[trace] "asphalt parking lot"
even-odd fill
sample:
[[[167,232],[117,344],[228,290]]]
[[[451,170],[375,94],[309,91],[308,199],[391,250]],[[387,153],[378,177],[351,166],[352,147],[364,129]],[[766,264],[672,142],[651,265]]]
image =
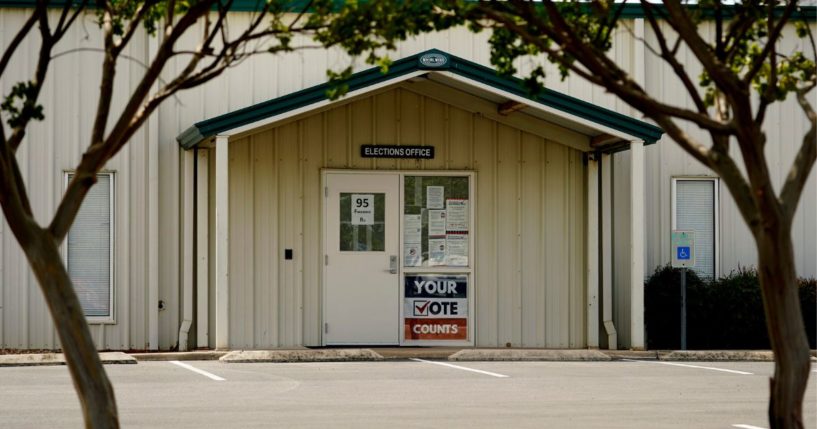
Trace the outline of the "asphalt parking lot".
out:
[[[105,367],[114,384],[123,428],[246,428],[250,427],[357,428],[378,427],[401,428],[496,428],[500,427],[607,428],[768,428],[765,416],[769,376],[774,368],[770,362],[695,362],[691,363],[644,361],[584,362],[456,362],[409,360],[380,362],[227,364],[216,361],[174,362],[141,362],[136,365],[109,365]],[[0,428],[82,428],[81,412],[65,366],[0,367]],[[817,374],[812,367],[804,411],[807,428],[817,427]]]

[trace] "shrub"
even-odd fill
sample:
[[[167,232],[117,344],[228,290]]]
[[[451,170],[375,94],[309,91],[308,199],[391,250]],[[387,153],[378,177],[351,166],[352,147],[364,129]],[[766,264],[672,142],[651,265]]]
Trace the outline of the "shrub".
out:
[[[740,269],[716,280],[702,280],[692,271],[687,271],[687,345],[689,349],[766,349],[770,347],[766,326],[758,275],[754,269]],[[645,284],[645,320],[647,332],[647,346],[652,349],[676,349],[680,347],[680,270],[665,266],[658,268]],[[810,347],[814,349],[817,342],[817,302],[815,298],[817,287],[816,279],[799,279],[799,296]]]

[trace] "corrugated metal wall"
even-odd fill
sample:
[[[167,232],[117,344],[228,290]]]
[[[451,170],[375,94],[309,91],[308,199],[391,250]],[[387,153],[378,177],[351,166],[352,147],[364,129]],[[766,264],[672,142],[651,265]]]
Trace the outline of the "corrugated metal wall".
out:
[[[148,284],[156,281],[159,298],[169,303],[167,309],[159,313],[158,346],[164,350],[176,345],[179,322],[180,234],[179,152],[175,136],[195,122],[324,82],[326,68],[344,69],[349,60],[340,51],[311,49],[284,55],[255,57],[215,81],[167,100],[150,124],[108,167],[117,171],[117,272],[116,287],[117,325],[91,327],[101,348],[145,348],[147,342]],[[50,216],[62,191],[61,170],[73,167],[88,140],[90,119],[96,100],[101,54],[86,49],[57,57],[42,96],[47,120],[33,126],[19,156],[32,191],[35,214],[43,221]],[[32,275],[11,233],[2,222],[0,232],[0,347],[54,348],[52,325]],[[712,175],[673,143],[668,139],[646,148],[646,270],[669,262],[670,179],[679,175]],[[629,179],[627,153],[616,155],[615,193],[616,197],[616,265],[615,284],[620,345],[628,346],[629,278],[623,258],[628,254]],[[779,187],[805,131],[805,120],[792,98],[767,113],[768,155]],[[636,42],[628,30],[617,31],[610,56],[631,71],[640,70],[646,89],[663,99],[675,101],[685,97],[682,86],[647,50],[644,61],[636,61]],[[739,266],[752,266],[756,261],[754,243],[724,186],[720,186],[720,273],[725,273]],[[489,66],[488,31],[475,35],[462,28],[451,31],[424,35],[400,44],[392,57],[399,58],[434,47]],[[813,171],[797,213],[793,234],[798,274],[817,277],[817,175]],[[637,117],[641,116],[603,90],[574,77],[562,82],[556,69],[548,65],[547,87]],[[101,46],[94,14],[89,12],[56,49],[56,53]],[[28,40],[14,59],[0,87],[4,95],[15,82],[30,78],[35,63],[33,40]],[[126,54],[134,60],[123,63],[118,74],[124,90],[135,83],[147,55],[147,37],[139,34]],[[0,14],[0,47],[6,46],[27,17],[28,9],[1,9]],[[231,27],[238,28],[250,19],[249,13],[231,14]],[[148,222],[151,205],[158,206],[158,225],[150,228]],[[789,32],[781,45],[786,50],[801,42]],[[516,65],[522,73],[539,63],[533,60],[519,60]],[[695,126],[681,124],[687,132],[708,141]],[[689,54],[683,64],[692,71],[697,67],[695,59]],[[158,268],[147,263],[153,247]],[[192,33],[185,41],[192,47],[198,42]],[[165,79],[182,64],[174,63],[165,75]],[[652,31],[646,28],[646,41],[654,43]],[[157,187],[158,195],[149,195],[150,183]],[[419,131],[401,130],[403,136]],[[710,23],[700,27],[711,32]],[[157,175],[151,183],[151,168]],[[342,155],[327,152],[324,157]],[[123,95],[117,91],[117,104]],[[159,237],[151,244],[149,236]]]
[[[101,60],[101,54],[83,51],[61,56],[54,59],[41,96],[46,119],[32,124],[17,156],[28,188],[33,210],[39,223],[47,223],[52,217],[64,189],[64,171],[75,167],[88,144],[98,91],[99,68],[88,66]],[[149,230],[148,159],[156,144],[148,145],[149,128],[145,127],[132,139],[132,143],[106,165],[106,169],[115,172],[115,279],[115,324],[91,324],[91,331],[98,347],[104,349],[147,349],[148,337]],[[60,347],[47,307],[26,259],[4,219],[0,224],[0,348],[21,348],[52,349]],[[29,79],[36,64],[38,41],[28,38],[19,49],[0,85],[0,93],[7,94],[16,82]],[[124,101],[123,92],[134,88],[143,68],[136,62],[124,62],[117,71],[119,82],[114,95],[113,113],[122,108]],[[54,51],[58,53],[85,46],[100,45],[99,33],[76,24]],[[0,47],[5,46],[25,19],[27,9],[2,9],[0,13]],[[124,54],[134,58],[144,58],[146,53],[145,37],[136,37]]]
[[[475,170],[476,174],[476,342],[478,346],[581,347],[585,346],[584,247],[585,243],[584,170],[581,152],[482,117],[400,87],[257,134],[230,142],[230,346],[238,349],[320,344],[321,201],[320,168],[427,170]],[[358,146],[369,143],[434,145],[438,155],[434,160],[360,159]],[[295,260],[285,261],[282,254],[284,248],[293,248]]]

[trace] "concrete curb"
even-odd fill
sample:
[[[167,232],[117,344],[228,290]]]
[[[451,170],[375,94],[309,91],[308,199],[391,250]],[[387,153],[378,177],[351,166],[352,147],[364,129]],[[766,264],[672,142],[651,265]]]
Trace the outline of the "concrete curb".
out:
[[[613,360],[631,359],[642,360],[659,360],[659,352],[655,351],[646,351],[624,350],[599,350],[600,352],[605,354]]]
[[[774,361],[774,354],[770,351],[730,351],[718,350],[716,351],[671,351],[658,353],[658,360],[665,361],[756,361],[769,362]]]
[[[39,353],[35,354],[0,355],[0,367],[15,366],[36,366],[59,365],[66,365],[65,356],[61,353]],[[136,364],[137,360],[131,356],[122,352],[103,352],[98,354],[103,364]]]
[[[536,349],[466,349],[455,353],[448,358],[452,361],[611,361],[610,357],[596,350],[558,350]]]
[[[248,351],[236,351],[230,352],[220,358],[220,362],[231,363],[272,362],[282,363],[289,362],[335,362],[358,361],[383,361],[384,357],[370,349],[321,349],[319,350],[270,350]]]
[[[140,353],[131,353],[130,355],[139,361],[172,361],[176,360],[181,361],[192,361],[217,360],[228,353],[227,351],[212,351],[206,350],[204,351],[180,352],[162,352]]]

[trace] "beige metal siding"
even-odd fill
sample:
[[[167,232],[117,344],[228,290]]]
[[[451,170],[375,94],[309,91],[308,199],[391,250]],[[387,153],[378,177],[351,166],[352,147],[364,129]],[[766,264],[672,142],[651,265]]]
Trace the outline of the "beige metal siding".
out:
[[[476,217],[476,343],[481,346],[583,347],[585,343],[584,308],[584,170],[581,152],[398,87],[394,89],[230,142],[230,346],[234,348],[262,348],[320,343],[321,201],[320,168],[432,170],[476,170]],[[360,159],[359,144],[378,143],[434,145],[438,156],[433,160]],[[294,261],[283,260],[283,249],[294,249]]]
[[[64,189],[64,171],[74,168],[88,143],[98,91],[98,80],[101,55],[90,50],[59,56],[53,60],[41,97],[45,110],[45,121],[32,123],[18,155],[21,171],[28,188],[33,210],[38,221],[44,224],[51,219]],[[148,345],[148,288],[150,276],[148,262],[150,255],[148,216],[150,205],[148,190],[148,158],[151,147],[148,143],[147,130],[143,129],[132,138],[132,143],[106,165],[106,170],[115,172],[114,311],[115,324],[91,324],[90,328],[95,342],[100,349],[146,349]],[[26,259],[4,219],[0,224],[0,348],[14,348],[55,349],[60,347],[48,309]],[[27,38],[16,54],[0,86],[0,93],[7,94],[16,82],[30,79],[36,64],[37,43],[31,38]],[[101,45],[92,12],[85,16],[85,21],[74,26],[55,50],[57,54],[72,49]],[[1,9],[0,14],[0,49],[6,46],[31,11],[24,9]],[[114,95],[113,113],[122,108],[124,91],[132,89],[143,68],[136,62],[124,62],[118,70],[119,85]],[[135,37],[133,43],[123,54],[136,59],[144,59],[146,51],[145,37]],[[59,11],[53,11],[52,18],[58,19]]]
[[[107,168],[116,171],[116,325],[91,326],[99,347],[116,349],[145,348],[148,340],[148,315],[157,302],[148,296],[149,283],[158,281],[159,297],[169,304],[159,315],[159,345],[163,350],[176,345],[179,319],[179,224],[190,219],[179,219],[179,152],[176,136],[195,122],[324,82],[326,68],[344,68],[350,60],[338,51],[313,49],[283,55],[254,57],[208,85],[178,94],[161,106],[154,119]],[[312,172],[321,166],[342,168],[473,169],[480,171],[476,181],[497,197],[496,180],[507,180],[496,162],[497,123],[490,119],[476,117],[428,98],[399,92],[400,109],[379,97],[353,109],[336,109],[307,120],[300,132],[305,140],[342,140],[344,144],[300,147],[301,163],[299,168],[304,197],[320,184]],[[46,121],[33,125],[19,154],[38,220],[44,221],[50,216],[62,191],[62,170],[74,167],[87,141],[98,88],[101,54],[86,49],[55,58],[41,100],[45,107]],[[26,261],[5,222],[0,222],[0,348],[56,348],[51,320]],[[646,149],[646,271],[669,262],[670,180],[673,175],[711,175],[667,138]],[[767,114],[768,154],[779,188],[806,128],[805,120],[792,98]],[[755,245],[724,186],[720,186],[720,273],[756,263]],[[616,32],[612,57],[632,71],[639,70],[650,93],[671,101],[683,99],[683,88],[648,51],[643,62],[636,62],[635,41],[626,29]],[[489,66],[488,31],[475,35],[462,28],[446,32],[423,35],[401,44],[391,58],[403,57],[435,47]],[[795,219],[793,235],[798,274],[817,277],[817,173],[812,172]],[[365,161],[353,159],[354,145],[366,140],[401,143],[432,141],[445,149],[435,161]],[[281,294],[303,303],[301,334],[308,345],[319,342],[318,269],[309,265],[311,258],[296,251],[296,258],[303,256],[302,288]],[[498,344],[519,339],[526,344],[548,343],[541,334],[499,335],[499,320],[518,320],[519,315],[505,315],[520,298],[518,292],[512,297],[502,297],[503,307],[481,306],[477,343]],[[629,283],[625,255],[629,255],[628,230],[616,228],[617,325],[623,347],[628,345]],[[548,65],[547,87],[637,117],[641,116],[609,94],[575,77],[561,82],[557,69]],[[147,36],[140,32],[126,53],[133,60],[120,65],[114,112],[122,106],[123,91],[136,83],[148,54]],[[0,93],[7,94],[12,84],[30,78],[36,61],[34,40],[26,40],[0,83]],[[54,51],[102,46],[92,11]],[[5,47],[25,20],[29,9],[0,9],[0,47]],[[628,172],[623,164],[616,175],[617,224],[625,228],[629,197]],[[533,320],[526,310],[529,296],[545,302],[554,296],[521,290],[523,325]],[[503,221],[495,207],[480,205],[477,218],[495,223]],[[477,289],[477,301],[501,299],[492,284]],[[233,13],[230,26],[237,29],[251,18],[250,13]],[[500,236],[477,236],[478,248],[496,246]],[[304,198],[296,206],[304,212],[319,210],[315,199]],[[488,258],[476,269],[496,275],[497,259]],[[158,169],[158,195],[150,195],[150,171]],[[532,275],[523,268],[530,263],[526,243],[522,256],[522,284]],[[378,126],[355,132],[357,121],[367,122],[368,111]],[[158,203],[158,225],[149,226],[150,205]],[[316,230],[303,227],[303,242],[314,242]],[[801,42],[788,33],[781,46],[787,49]],[[684,53],[684,66],[694,71],[697,67],[692,55]],[[518,60],[520,73],[530,69],[538,61]],[[261,324],[256,335],[272,337],[272,328]],[[682,124],[687,132],[708,141],[696,127]],[[523,157],[531,150],[528,136],[521,139]],[[183,64],[174,63],[163,77],[167,78]],[[522,190],[526,192],[531,171],[525,171]],[[150,257],[158,258],[158,273],[149,265]],[[193,47],[198,41],[193,33],[184,42]],[[626,161],[627,153],[617,155],[617,165]],[[298,331],[286,331],[281,337],[299,336]],[[654,37],[647,27],[646,40],[654,44]],[[304,249],[314,255],[321,251],[317,247]],[[522,211],[537,203],[525,201]],[[537,313],[537,327],[546,319]],[[525,217],[522,229],[533,223]],[[546,242],[539,253],[548,254]],[[547,216],[548,204],[540,210]],[[158,235],[158,244],[148,239]],[[356,69],[368,67],[359,62]]]

